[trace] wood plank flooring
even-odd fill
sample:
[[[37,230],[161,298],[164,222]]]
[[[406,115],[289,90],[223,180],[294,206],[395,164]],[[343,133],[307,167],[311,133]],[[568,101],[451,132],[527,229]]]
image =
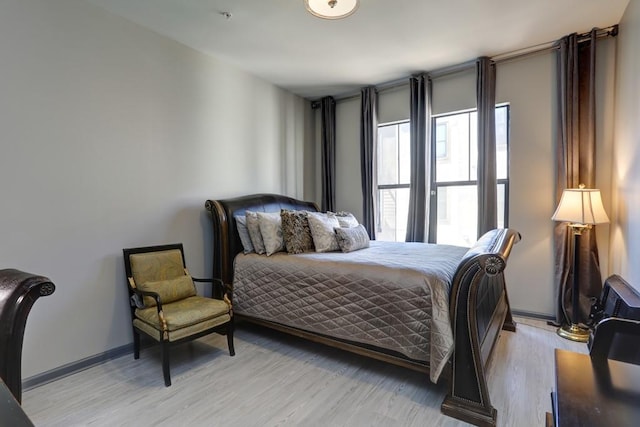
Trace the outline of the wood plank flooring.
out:
[[[212,335],[176,348],[172,352],[172,387],[164,388],[159,353],[155,348],[143,349],[139,361],[128,355],[24,392],[23,407],[36,426],[262,426],[463,426],[467,424],[440,414],[440,405],[446,393],[446,384],[433,385],[425,375],[250,325],[239,325],[236,332],[236,357],[229,357],[224,336]],[[492,403],[498,409],[498,426],[544,426],[544,413],[551,410],[549,394],[554,385],[553,351],[556,347],[582,352],[587,352],[586,345],[564,340],[542,321],[516,317],[518,328],[517,333],[502,331],[488,371]]]

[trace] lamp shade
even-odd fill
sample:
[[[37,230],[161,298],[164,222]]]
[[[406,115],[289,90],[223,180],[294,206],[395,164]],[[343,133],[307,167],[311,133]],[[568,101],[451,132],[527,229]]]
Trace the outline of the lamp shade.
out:
[[[555,221],[586,225],[592,225],[604,223],[608,223],[609,219],[603,207],[600,190],[596,189],[587,189],[582,186],[577,189],[564,189],[560,202],[552,218]]]
[[[354,13],[359,4],[359,0],[303,0],[308,11],[315,16],[325,19],[338,19],[347,17]]]

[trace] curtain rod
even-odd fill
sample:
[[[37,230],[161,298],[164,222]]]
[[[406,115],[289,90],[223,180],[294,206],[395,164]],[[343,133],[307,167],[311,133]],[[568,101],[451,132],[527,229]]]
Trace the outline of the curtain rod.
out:
[[[372,85],[380,92],[390,90],[399,87],[404,86],[407,82],[408,77],[403,78],[390,81],[386,82],[376,85]],[[357,92],[348,94],[343,96],[338,96],[334,98],[336,102],[340,101],[341,102],[361,97],[360,91]],[[320,104],[320,100],[311,101],[312,105],[312,108],[318,108]]]
[[[558,49],[558,40],[544,43],[526,48],[496,55],[490,58],[496,63],[500,63],[544,52],[546,51]],[[593,28],[596,32],[596,39],[610,37],[614,37],[618,35],[618,24],[603,28]],[[589,41],[591,37],[591,31],[583,33],[577,35],[578,43],[581,43]]]
[[[494,62],[499,63],[505,62],[540,53],[558,48],[557,44],[558,40],[544,43],[521,49],[492,56],[491,58]],[[476,59],[441,68],[425,73],[433,78],[437,78],[467,70],[475,66]],[[407,84],[408,77],[385,82],[374,86],[380,91],[386,91]],[[603,28],[595,28],[596,32],[596,38],[614,37],[618,35],[618,24]],[[335,101],[345,101],[357,98],[361,95],[359,91],[358,92],[336,97]],[[590,39],[591,31],[578,34],[578,43],[586,42]],[[313,108],[319,108],[319,100],[311,101]]]

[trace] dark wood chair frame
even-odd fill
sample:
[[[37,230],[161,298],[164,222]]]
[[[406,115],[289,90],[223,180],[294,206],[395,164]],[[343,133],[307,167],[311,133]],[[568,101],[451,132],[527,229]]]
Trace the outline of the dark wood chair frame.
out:
[[[129,291],[132,326],[134,342],[134,359],[140,359],[140,334],[148,334],[133,325],[136,308],[145,308],[142,297],[147,296],[155,299],[158,313],[162,312],[162,302],[160,296],[154,292],[144,291],[131,287],[129,280],[132,276],[130,258],[131,254],[147,253],[178,249],[181,253],[183,266],[186,266],[183,246],[182,243],[162,245],[123,249],[127,286]],[[159,342],[161,353],[164,382],[167,387],[171,385],[170,370],[170,347],[179,344],[197,339],[214,332],[226,335],[230,356],[234,356],[235,352],[233,340],[234,328],[234,320],[233,311],[230,311],[231,318],[228,322],[172,342],[165,338],[163,332],[159,331]],[[225,284],[219,279],[210,278],[204,279],[191,277],[194,282],[212,283],[212,298],[223,300],[226,294]]]

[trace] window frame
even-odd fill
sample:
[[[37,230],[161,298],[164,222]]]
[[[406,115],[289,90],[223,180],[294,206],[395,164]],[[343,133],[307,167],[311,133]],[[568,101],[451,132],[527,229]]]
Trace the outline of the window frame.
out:
[[[449,136],[449,127],[447,123],[444,123],[440,125],[434,125],[434,129],[433,140],[434,138],[433,151],[431,152],[435,153],[436,159],[448,159],[450,151]],[[444,154],[439,156],[438,152],[438,143],[440,142],[437,137],[438,133],[438,126],[444,127],[445,136],[444,143]]]
[[[411,183],[385,184],[378,184],[378,170],[375,171],[376,179],[377,204],[376,209],[375,221],[376,233],[382,233],[382,221],[383,217],[382,215],[383,207],[382,205],[383,201],[381,196],[380,198],[380,192],[386,190],[411,189]],[[399,144],[400,140],[400,125],[409,125],[409,131],[410,129],[410,119],[400,120],[389,122],[379,123],[376,130],[379,136],[380,128],[391,126],[397,126],[396,135],[396,140],[398,144],[398,157],[400,154]],[[397,157],[398,175],[398,181],[400,181],[400,161]],[[380,149],[379,144],[376,150],[376,156],[380,155]],[[379,165],[379,161],[375,162]]]

